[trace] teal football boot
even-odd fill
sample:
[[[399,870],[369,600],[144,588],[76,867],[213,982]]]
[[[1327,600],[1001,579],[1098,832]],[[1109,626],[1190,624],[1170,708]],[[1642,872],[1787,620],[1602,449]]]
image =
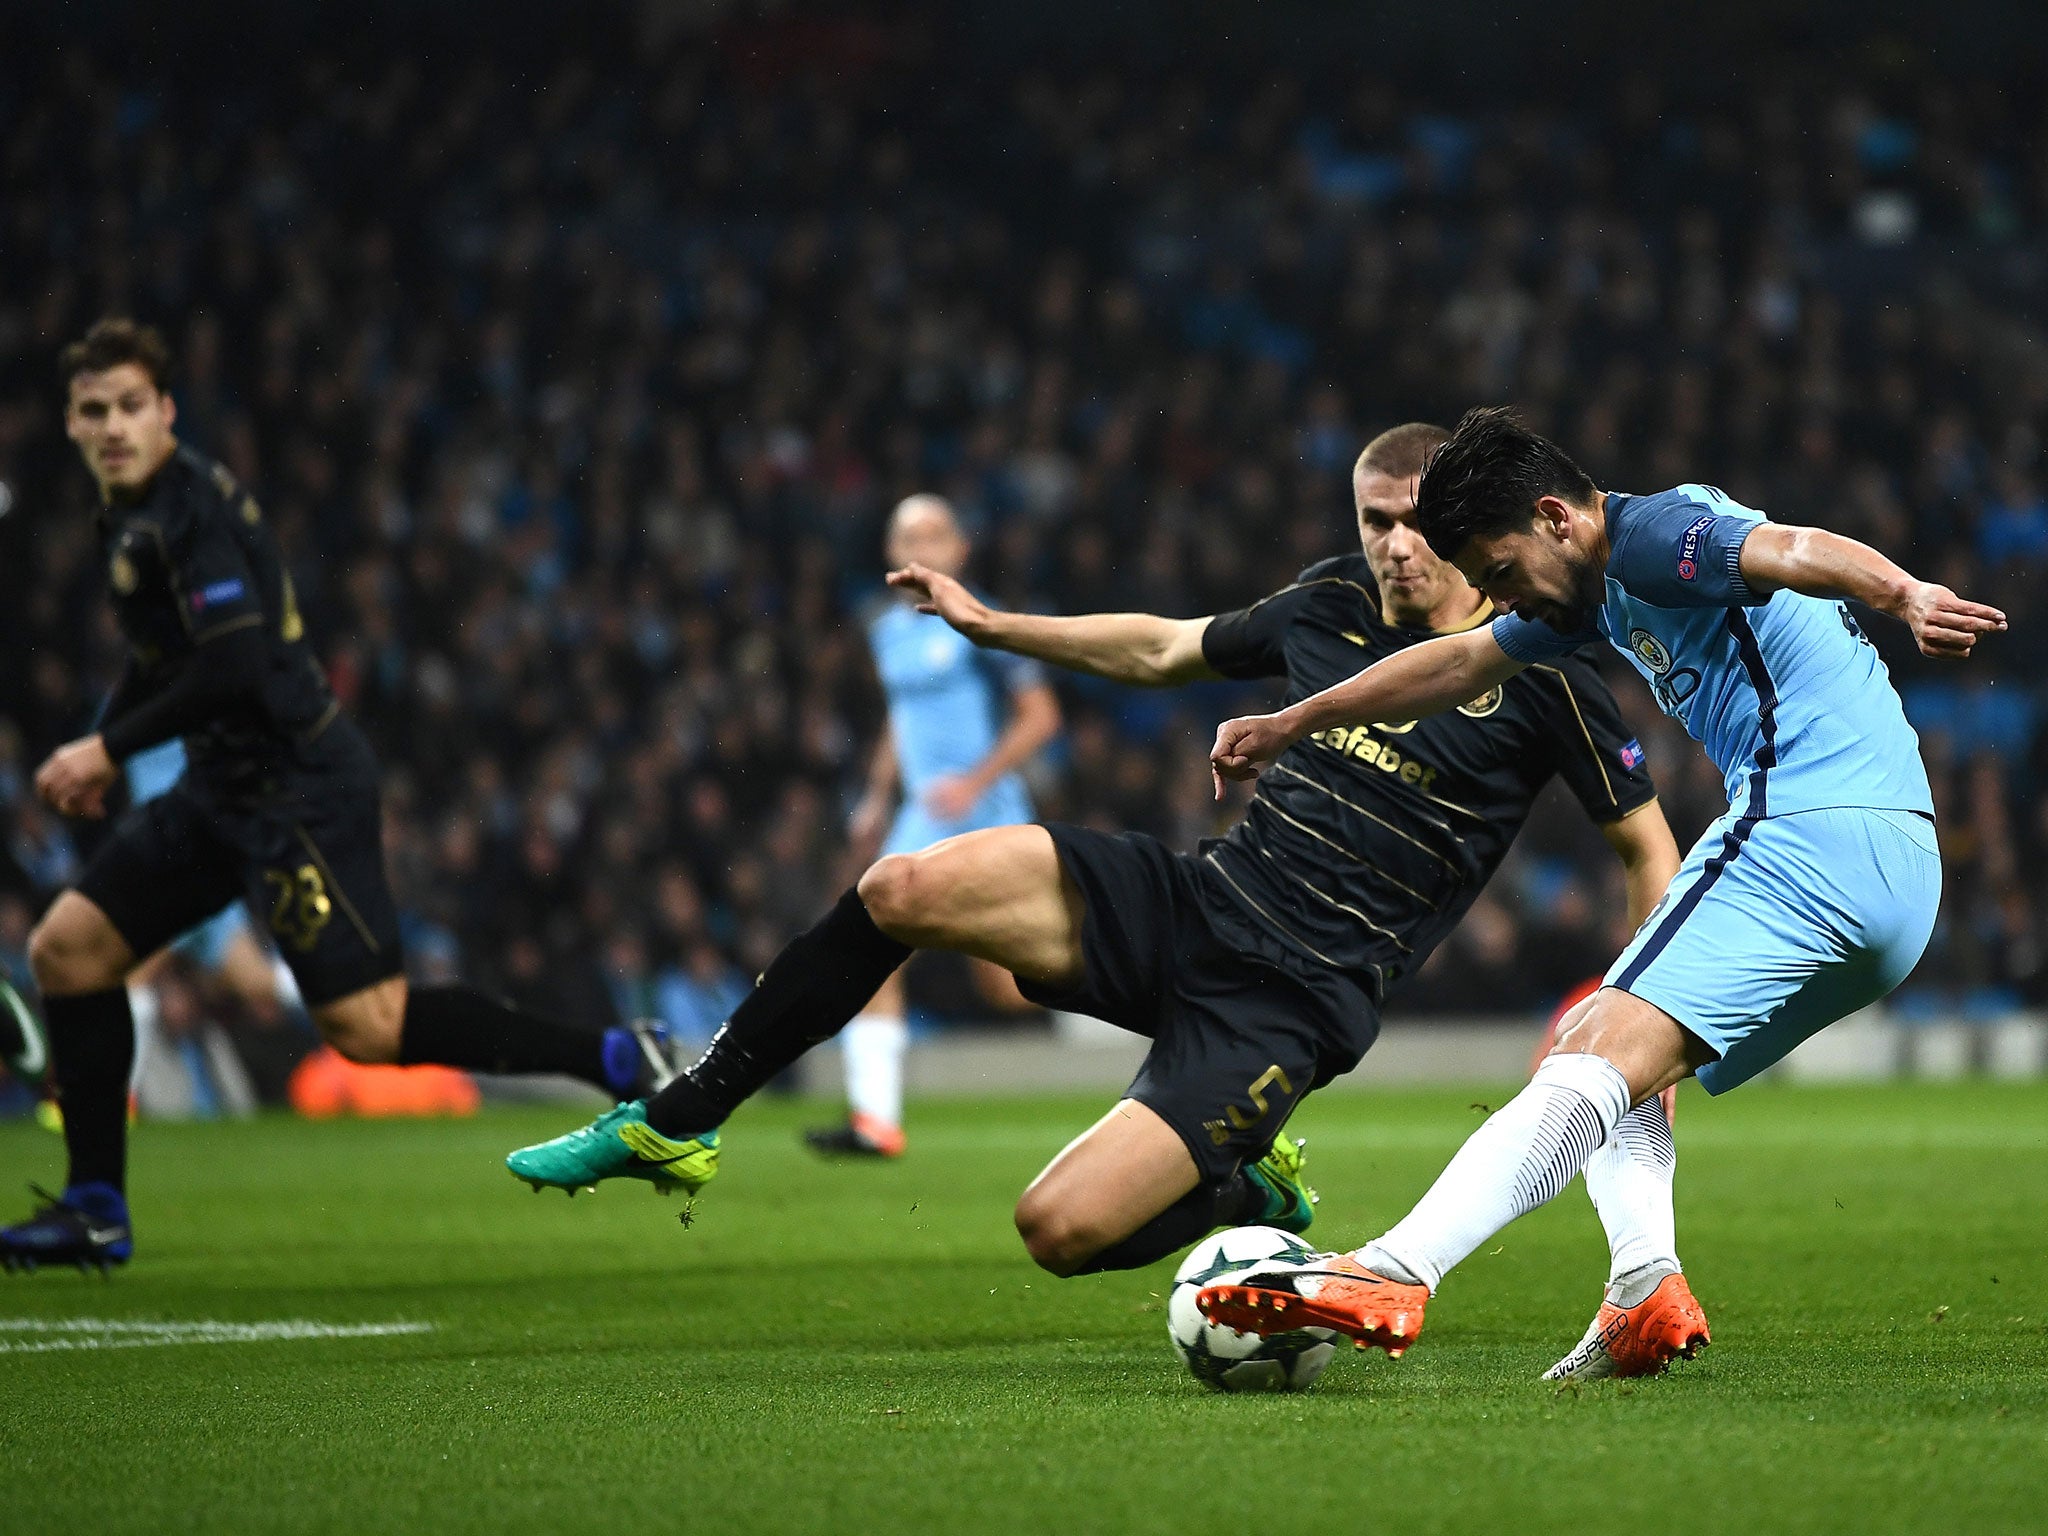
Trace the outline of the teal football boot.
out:
[[[571,1195],[604,1179],[624,1177],[646,1179],[664,1194],[678,1188],[694,1196],[717,1172],[720,1143],[717,1130],[680,1141],[664,1136],[646,1123],[646,1100],[620,1103],[589,1125],[554,1139],[516,1150],[506,1157],[506,1167],[514,1176],[531,1184],[537,1194],[543,1186],[565,1189]]]
[[[1276,1227],[1296,1234],[1306,1231],[1314,1220],[1314,1206],[1319,1199],[1317,1192],[1304,1181],[1302,1172],[1305,1161],[1305,1142],[1282,1135],[1258,1162],[1245,1170],[1248,1177],[1266,1192],[1266,1207],[1255,1224]]]

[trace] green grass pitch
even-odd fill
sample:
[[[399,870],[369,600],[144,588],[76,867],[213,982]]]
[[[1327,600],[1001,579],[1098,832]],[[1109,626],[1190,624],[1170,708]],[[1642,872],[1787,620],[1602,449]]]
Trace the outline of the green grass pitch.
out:
[[[575,1199],[531,1195],[497,1167],[504,1150],[570,1123],[563,1111],[498,1111],[467,1122],[142,1126],[135,1136],[139,1262],[107,1283],[66,1271],[0,1281],[0,1529],[26,1531],[1159,1531],[1907,1531],[1980,1532],[2048,1529],[2048,1086],[1791,1091],[1762,1085],[1716,1103],[1688,1089],[1679,1122],[1681,1240],[1718,1342],[1665,1379],[1559,1392],[1535,1378],[1584,1328],[1604,1272],[1604,1246],[1579,1186],[1475,1255],[1434,1304],[1424,1342],[1401,1361],[1345,1354],[1304,1397],[1215,1397],[1186,1378],[1165,1342],[1161,1298],[1173,1267],[1060,1283],[1028,1265],[1008,1222],[1013,1196],[1101,1101],[996,1099],[915,1106],[911,1155],[898,1165],[821,1165],[796,1145],[795,1130],[818,1106],[751,1107],[730,1128],[726,1166],[683,1228],[677,1209],[637,1184]],[[1323,1096],[1295,1118],[1324,1197],[1316,1236],[1355,1243],[1401,1213],[1501,1089]],[[411,1335],[157,1344],[148,1336],[49,1331],[51,1321],[431,1323]],[[55,1178],[56,1141],[30,1126],[0,1127],[0,1163],[19,1177]]]

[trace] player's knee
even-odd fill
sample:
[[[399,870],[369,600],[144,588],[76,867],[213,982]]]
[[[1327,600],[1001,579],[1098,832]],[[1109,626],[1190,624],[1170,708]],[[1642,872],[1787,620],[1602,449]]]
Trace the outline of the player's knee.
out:
[[[1019,1235],[1034,1262],[1055,1276],[1070,1277],[1107,1244],[1102,1233],[1053,1202],[1028,1192],[1019,1200],[1014,1217]]]
[[[873,921],[881,930],[900,941],[914,943],[928,920],[921,915],[932,882],[915,856],[894,853],[879,860],[863,874],[856,888]]]
[[[389,1065],[401,1061],[402,1018],[389,1010],[373,1006],[371,999],[358,995],[327,1006],[313,1009],[312,1016],[324,1039],[345,1059],[360,1065]]]
[[[28,943],[28,959],[37,988],[45,995],[63,996],[101,990],[120,984],[124,978],[122,946],[105,942],[105,937],[94,933],[90,926],[69,920],[63,909],[56,909],[32,930]]]

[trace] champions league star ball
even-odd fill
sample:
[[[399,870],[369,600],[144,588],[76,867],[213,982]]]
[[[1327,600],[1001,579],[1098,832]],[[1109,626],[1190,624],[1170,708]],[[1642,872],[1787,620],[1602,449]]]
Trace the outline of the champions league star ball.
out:
[[[1168,1327],[1173,1346],[1197,1380],[1214,1389],[1229,1392],[1302,1391],[1313,1385],[1335,1355],[1335,1335],[1327,1329],[1307,1328],[1266,1337],[1212,1324],[1199,1312],[1196,1299],[1201,1288],[1274,1258],[1308,1264],[1320,1255],[1295,1235],[1270,1227],[1239,1227],[1216,1233],[1193,1248],[1178,1268],[1168,1306]]]

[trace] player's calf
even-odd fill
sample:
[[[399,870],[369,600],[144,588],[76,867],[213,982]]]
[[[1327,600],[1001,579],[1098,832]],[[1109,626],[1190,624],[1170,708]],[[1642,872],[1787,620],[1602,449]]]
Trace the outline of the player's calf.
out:
[[[403,1025],[408,1003],[408,984],[403,976],[394,976],[333,1001],[315,1006],[308,1011],[324,1039],[344,1058],[359,1065],[389,1065],[402,1061]]]

